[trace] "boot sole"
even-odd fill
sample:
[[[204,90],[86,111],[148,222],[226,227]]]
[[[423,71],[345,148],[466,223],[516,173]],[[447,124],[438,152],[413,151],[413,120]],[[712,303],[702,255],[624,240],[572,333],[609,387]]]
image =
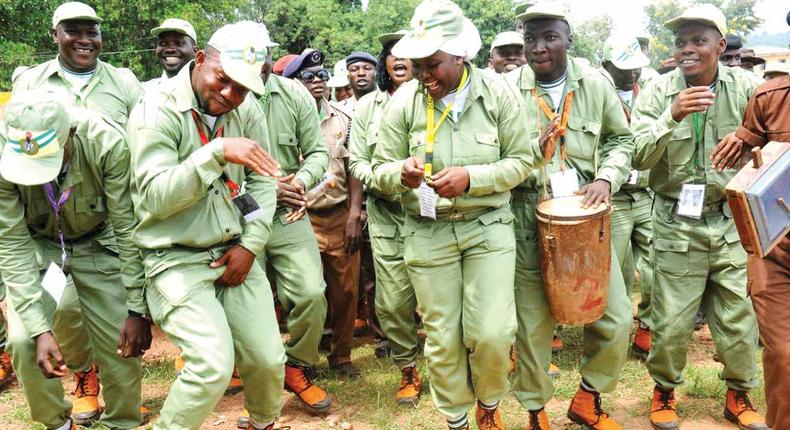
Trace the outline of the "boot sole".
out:
[[[673,426],[668,426],[654,423],[650,420],[651,427],[655,430],[677,430],[681,427],[677,424]]]
[[[587,430],[595,430],[594,428],[583,419],[571,411],[568,411],[567,416],[573,423],[580,425],[586,429]]]
[[[72,414],[71,418],[74,424],[82,426],[89,426],[98,421],[103,411],[101,408],[94,413],[89,415],[85,414]]]
[[[766,425],[762,427],[750,427],[741,425],[737,417],[726,408],[724,410],[724,417],[733,424],[737,425],[740,430],[770,430],[770,428]]]
[[[397,400],[397,404],[403,406],[411,406],[416,407],[419,400],[419,395],[415,397],[402,398]]]
[[[322,413],[326,412],[330,409],[332,404],[331,400],[327,399],[327,405],[312,405],[303,400],[299,394],[289,387],[285,386],[286,390],[294,394],[306,408],[313,412]]]
[[[249,424],[249,417],[238,417],[237,420],[236,424],[236,428],[243,429],[247,429]]]
[[[229,396],[237,394],[242,391],[243,391],[243,386],[239,386],[241,387],[229,387],[225,390],[223,395],[225,396]]]
[[[649,351],[646,351],[633,344],[632,343],[631,350],[633,355],[643,361],[645,361],[649,355]]]

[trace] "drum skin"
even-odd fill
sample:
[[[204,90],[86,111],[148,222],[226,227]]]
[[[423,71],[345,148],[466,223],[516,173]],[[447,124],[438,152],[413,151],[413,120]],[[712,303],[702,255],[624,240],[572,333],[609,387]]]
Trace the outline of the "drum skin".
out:
[[[537,214],[541,271],[544,287],[552,316],[558,323],[584,325],[596,321],[603,315],[607,302],[610,277],[611,255],[610,222],[612,208],[608,205],[601,205],[596,209],[582,209],[580,203],[583,196],[573,196],[544,201],[538,205]]]

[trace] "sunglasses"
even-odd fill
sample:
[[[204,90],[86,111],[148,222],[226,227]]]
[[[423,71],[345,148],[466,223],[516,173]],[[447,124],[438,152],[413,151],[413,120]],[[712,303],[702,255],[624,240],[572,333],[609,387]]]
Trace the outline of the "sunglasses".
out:
[[[301,72],[297,74],[297,78],[298,78],[304,82],[312,82],[317,76],[320,81],[328,81],[330,77],[329,72],[325,69],[321,69],[315,72],[307,70]]]

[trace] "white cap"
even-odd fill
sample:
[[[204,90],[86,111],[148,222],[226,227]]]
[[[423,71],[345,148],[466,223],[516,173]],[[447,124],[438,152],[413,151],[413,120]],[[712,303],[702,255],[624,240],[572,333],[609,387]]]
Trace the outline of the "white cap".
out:
[[[326,85],[330,88],[341,88],[350,85],[346,63],[345,59],[342,59],[335,63],[332,77],[327,81]]]
[[[727,34],[726,18],[723,12],[717,7],[711,4],[704,3],[695,5],[687,9],[680,15],[665,22],[663,26],[674,32],[682,25],[688,22],[698,22],[717,29],[723,37]]]
[[[642,52],[638,41],[635,37],[614,34],[605,41],[603,51],[603,61],[609,61],[617,68],[623,70],[631,70],[640,69],[648,65],[650,61]]]
[[[523,34],[515,31],[506,31],[500,33],[496,35],[492,42],[490,52],[492,52],[496,48],[504,46],[517,45],[523,47],[524,43],[524,38]]]
[[[392,47],[392,54],[397,57],[407,59],[417,59],[429,57],[439,50],[455,56],[463,57],[468,60],[474,58],[481,46],[480,34],[472,21],[465,17],[460,7],[450,0],[423,0],[416,8],[407,33]]]
[[[270,54],[270,48],[278,45],[270,40],[268,31],[264,25],[250,21],[242,21],[237,23],[225,25],[215,32],[208,41],[208,45],[220,52],[220,63],[224,71],[231,79],[258,94],[263,94],[265,90],[264,85],[260,77],[261,68]]]
[[[94,9],[86,4],[79,2],[68,2],[59,6],[54,12],[52,20],[52,28],[55,29],[60,22],[70,20],[85,20],[92,21],[98,24],[102,22],[102,19],[98,17]]]
[[[175,18],[168,18],[161,25],[151,30],[151,35],[156,37],[165,32],[174,32],[186,35],[192,38],[193,42],[197,42],[196,32],[191,24],[187,21]]]
[[[773,62],[766,64],[764,71],[763,72],[764,77],[766,74],[773,73],[785,74],[786,75],[790,74],[790,64],[784,63]]]

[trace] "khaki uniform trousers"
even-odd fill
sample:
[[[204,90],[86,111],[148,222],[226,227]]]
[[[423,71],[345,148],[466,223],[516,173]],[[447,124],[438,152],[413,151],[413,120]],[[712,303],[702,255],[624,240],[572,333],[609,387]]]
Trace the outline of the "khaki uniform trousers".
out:
[[[289,224],[285,222],[285,209],[278,209],[272,224],[272,231],[263,254],[257,258],[264,271],[268,263],[273,271],[273,279],[279,301],[288,315],[287,324],[289,339],[286,344],[286,354],[289,362],[301,366],[314,366],[319,360],[319,345],[323,330],[327,309],[325,294],[325,284],[321,270],[321,259],[314,233],[308,216]]]
[[[231,378],[235,364],[244,383],[245,400],[244,405],[255,422],[266,423],[276,420],[282,405],[281,397],[284,380],[285,352],[274,313],[272,293],[264,271],[259,264],[253,264],[245,282],[235,287],[217,287],[214,282],[224,273],[225,267],[211,268],[209,264],[222,256],[228,245],[204,250],[173,249],[144,252],[144,264],[148,282],[146,297],[153,319],[181,351],[185,366],[171,386],[154,429],[161,430],[198,429],[222,396]]]
[[[333,332],[331,349],[328,358],[330,365],[337,365],[351,361],[350,355],[358,300],[358,291],[360,264],[360,253],[348,254],[346,250],[345,235],[345,230],[349,212],[344,202],[334,207],[326,210],[309,211],[310,217],[320,252],[327,297],[329,326]]]
[[[116,353],[121,329],[128,315],[126,304],[126,291],[120,283],[120,262],[113,245],[104,246],[115,241],[107,238],[97,239],[93,238],[66,245],[68,282],[59,306],[49,294],[42,291],[41,300],[47,314],[52,316],[52,331],[59,343],[62,354],[72,371],[82,371],[89,368],[94,358],[98,366],[103,389],[102,394],[106,405],[100,423],[110,428],[131,429],[143,423],[140,413],[141,395],[141,366],[138,358],[122,358]],[[7,348],[12,357],[13,365],[30,408],[31,418],[49,428],[61,427],[71,417],[71,403],[65,400],[62,382],[58,379],[46,379],[37,365],[36,342],[26,330],[11,300],[8,300],[9,339]],[[37,240],[39,251],[45,262],[61,260],[60,243],[44,240]],[[75,331],[75,321],[80,323]]]
[[[513,232],[513,214],[507,206],[496,209],[487,209],[467,215],[459,214],[452,218],[439,216],[439,220],[419,219],[407,214],[404,229],[404,257],[423,317],[423,324],[427,334],[425,347],[432,399],[436,409],[448,419],[457,419],[475,404],[476,399],[487,404],[495,403],[506,395],[508,387],[507,378],[510,348],[515,339],[516,322],[513,295],[513,281],[515,266],[515,244]]]
[[[370,195],[367,202],[368,223],[377,283],[375,298],[375,310],[382,329],[389,340],[393,362],[401,368],[415,362],[418,356],[419,348],[415,317],[417,298],[404,259],[404,239],[401,234],[404,220],[403,210],[399,202],[392,202]]]
[[[517,357],[516,369],[517,381],[514,388],[514,393],[519,402],[528,410],[537,410],[544,407],[553,396],[554,388],[547,374],[551,359],[551,343],[556,323],[550,312],[540,272],[539,242],[536,216],[537,194],[513,192],[513,208],[516,218],[517,254],[515,284],[515,297],[518,328],[516,343]],[[627,296],[620,269],[612,246],[612,255],[607,306],[603,315],[598,321],[584,326],[584,345],[579,370],[584,381],[600,392],[614,391],[619,373],[627,357],[627,351],[632,320],[630,303]]]
[[[676,202],[657,195],[654,205],[653,220],[654,242],[654,284],[651,309],[652,346],[647,361],[647,368],[658,385],[663,388],[675,388],[683,383],[682,372],[686,365],[688,345],[694,329],[694,316],[702,303],[717,352],[724,367],[720,376],[732,389],[749,390],[757,385],[757,371],[754,359],[757,343],[757,323],[751,301],[747,295],[746,274],[746,253],[741,244],[726,202],[710,205],[700,220],[675,215]]]

